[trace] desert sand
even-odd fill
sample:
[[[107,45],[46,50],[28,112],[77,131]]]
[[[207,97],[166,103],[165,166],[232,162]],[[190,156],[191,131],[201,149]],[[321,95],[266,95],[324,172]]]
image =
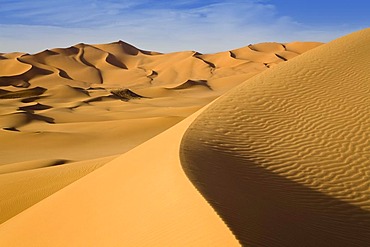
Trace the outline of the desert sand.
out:
[[[205,55],[192,51],[163,54],[141,50],[121,41],[108,44],[95,45],[79,44],[71,47],[48,50],[35,54],[14,53],[1,55],[0,100],[0,182],[2,190],[0,192],[0,223],[5,221],[32,205],[118,156],[178,123],[231,88],[273,65],[285,61],[277,54],[291,58],[321,43],[310,42],[295,42],[284,48],[289,44],[268,43],[255,45],[261,52],[250,46],[231,51]],[[265,47],[272,47],[268,51]]]
[[[370,30],[364,30],[326,44],[317,42],[263,43],[214,54],[201,54],[192,50],[165,54],[141,50],[122,41],[96,45],[80,44],[67,48],[57,48],[34,54],[14,53],[0,54],[0,246],[331,246],[363,246],[370,241],[369,151],[369,89],[368,78]]]
[[[181,152],[181,161],[188,176],[230,228],[241,243],[246,246],[368,246],[370,242],[370,88],[369,80],[370,76],[370,28],[338,39],[306,53],[289,62],[270,71],[256,76],[224,95],[199,116],[188,129],[182,141]]]

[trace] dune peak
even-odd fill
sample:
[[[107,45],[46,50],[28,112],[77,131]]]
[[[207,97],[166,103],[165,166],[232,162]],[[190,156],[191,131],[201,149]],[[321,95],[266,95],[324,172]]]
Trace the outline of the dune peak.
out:
[[[301,244],[309,246],[366,246],[370,240],[370,178],[367,172],[370,167],[370,154],[369,150],[370,130],[369,114],[370,110],[369,84],[370,48],[370,28],[343,37],[311,50],[296,58],[258,75],[229,91],[202,113],[188,129],[183,138],[180,155],[183,168],[189,178],[230,228],[243,246],[296,246]],[[300,43],[291,45],[300,50]]]

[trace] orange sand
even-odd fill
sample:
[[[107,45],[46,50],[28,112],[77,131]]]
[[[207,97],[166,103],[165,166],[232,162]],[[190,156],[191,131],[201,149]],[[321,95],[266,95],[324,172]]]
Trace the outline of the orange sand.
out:
[[[191,180],[228,225],[243,246],[368,246],[370,242],[370,86],[370,28],[341,38],[321,46],[271,70],[252,78],[223,96],[202,113],[188,129],[183,139],[181,149],[181,159],[184,169]]]
[[[214,54],[202,54],[192,51],[163,54],[141,50],[123,42],[96,45],[78,44],[69,48],[57,48],[31,55],[22,53],[0,54],[0,188],[0,246],[240,246],[366,246],[370,241],[370,180],[368,172],[370,156],[369,94],[370,30],[363,30],[324,45],[316,42],[263,43]]]

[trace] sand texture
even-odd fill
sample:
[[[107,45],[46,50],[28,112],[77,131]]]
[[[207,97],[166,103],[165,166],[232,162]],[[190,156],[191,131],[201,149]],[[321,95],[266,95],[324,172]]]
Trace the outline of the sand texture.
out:
[[[270,43],[252,44],[238,49],[212,54],[203,54],[193,51],[176,52],[166,54],[142,50],[121,41],[98,45],[78,44],[68,48],[57,48],[34,54],[14,53],[0,54],[0,246],[14,247],[85,246],[350,246],[367,246],[370,241],[370,69],[370,28],[325,44],[314,42]]]
[[[202,54],[192,51],[188,51],[165,54],[141,50],[121,41],[96,45],[80,44],[67,48],[59,48],[48,50],[35,54],[14,53],[0,54],[0,188],[0,223],[4,222],[117,157],[148,140],[181,121],[230,89],[273,65],[290,59],[306,51],[298,49],[302,46],[312,48],[322,43],[301,42],[288,44],[268,43],[254,45],[262,51],[252,51],[250,47],[241,48],[234,51],[211,54]],[[169,143],[162,143],[162,149],[167,150]],[[282,52],[286,53],[286,59],[276,55]],[[149,160],[147,166],[152,165]]]
[[[185,172],[193,183],[222,218],[243,246],[369,246],[370,240],[370,60],[370,29],[366,29],[336,40],[312,50],[288,62],[256,76],[230,91],[221,97],[198,117],[188,129],[181,143],[181,161]],[[293,51],[302,51],[298,45]]]
[[[72,47],[47,50],[33,55],[20,53],[2,54],[0,58],[0,144],[0,165],[43,159],[77,161],[92,159],[123,153],[158,134],[191,114],[236,85],[276,64],[287,60],[281,52],[289,52],[289,59],[300,54],[301,50],[293,47],[312,46],[310,42],[286,45],[277,43],[265,43],[254,46],[265,48],[257,52],[249,46],[232,51],[204,55],[191,51],[163,54],[141,50],[120,41],[109,44],[96,45],[78,44]],[[321,44],[314,42],[314,47]]]

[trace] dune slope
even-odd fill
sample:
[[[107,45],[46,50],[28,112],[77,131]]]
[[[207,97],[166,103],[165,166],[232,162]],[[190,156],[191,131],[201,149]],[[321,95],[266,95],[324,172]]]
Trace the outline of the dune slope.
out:
[[[179,152],[180,142],[183,134],[196,115],[193,116],[145,143],[126,153],[28,209],[0,225],[0,246],[7,246],[145,246],[239,246],[238,242],[226,226],[200,194],[196,191],[182,170],[179,158]]]
[[[0,204],[1,211],[0,218],[1,223],[15,216],[27,208],[46,198],[57,191],[107,163],[116,157],[103,157],[105,158],[68,163],[68,161],[60,160],[40,160],[27,162],[23,162],[15,164],[0,166],[0,185],[1,189],[0,194],[1,199]]]
[[[252,78],[223,96],[198,117],[187,131],[183,139],[181,149],[181,161],[186,174],[219,214],[244,246],[368,246],[370,242],[370,73],[370,28],[341,38],[310,51],[291,61]]]
[[[191,51],[164,54],[141,50],[119,40],[115,43],[95,45],[79,44],[66,48],[59,48],[48,50],[35,54],[12,53],[0,55],[0,153],[2,157],[0,165],[34,160],[45,159],[39,150],[47,151],[51,159],[70,159],[76,161],[99,158],[106,156],[120,154],[147,140],[188,116],[239,83],[268,68],[268,57],[274,57],[273,62],[278,63],[286,61],[275,56],[275,52],[288,51],[283,44],[273,43],[259,44],[266,49],[259,51],[253,51],[253,57],[242,55],[251,50],[247,47],[238,49],[238,57],[231,57],[228,52],[204,55]],[[136,135],[135,140],[118,135],[114,137],[107,131],[101,131],[103,123],[106,130],[115,130],[115,132],[137,132],[138,125],[129,123],[135,119],[156,122],[149,130],[146,126],[141,129],[142,133]],[[101,152],[87,152],[92,147],[86,147],[85,143],[93,143],[100,146]],[[76,155],[59,148],[68,146],[85,155]],[[20,144],[28,142],[37,143],[34,147]],[[302,42],[299,46],[312,46],[310,42]],[[291,58],[300,54],[300,50],[292,52]],[[13,145],[18,146],[16,152],[23,155],[16,155]],[[39,143],[49,144],[53,145],[40,145]],[[297,46],[292,42],[291,47]],[[98,132],[100,138],[95,137]]]
[[[0,54],[0,184],[5,187],[0,194],[1,223],[104,164],[113,156],[120,155],[150,139],[176,124],[236,85],[278,63],[283,63],[287,59],[281,59],[273,54],[284,52],[290,53],[289,60],[304,51],[302,47],[313,47],[322,43],[299,42],[290,44],[266,43],[256,46],[261,51],[254,51],[253,57],[244,58],[248,47],[239,49],[238,58],[231,56],[231,52],[224,52],[213,54],[201,54],[193,51],[177,52],[166,54],[141,50],[121,41],[112,43],[95,45],[79,44],[66,48],[57,48],[34,54],[14,53]],[[266,58],[274,57],[270,65]]]

